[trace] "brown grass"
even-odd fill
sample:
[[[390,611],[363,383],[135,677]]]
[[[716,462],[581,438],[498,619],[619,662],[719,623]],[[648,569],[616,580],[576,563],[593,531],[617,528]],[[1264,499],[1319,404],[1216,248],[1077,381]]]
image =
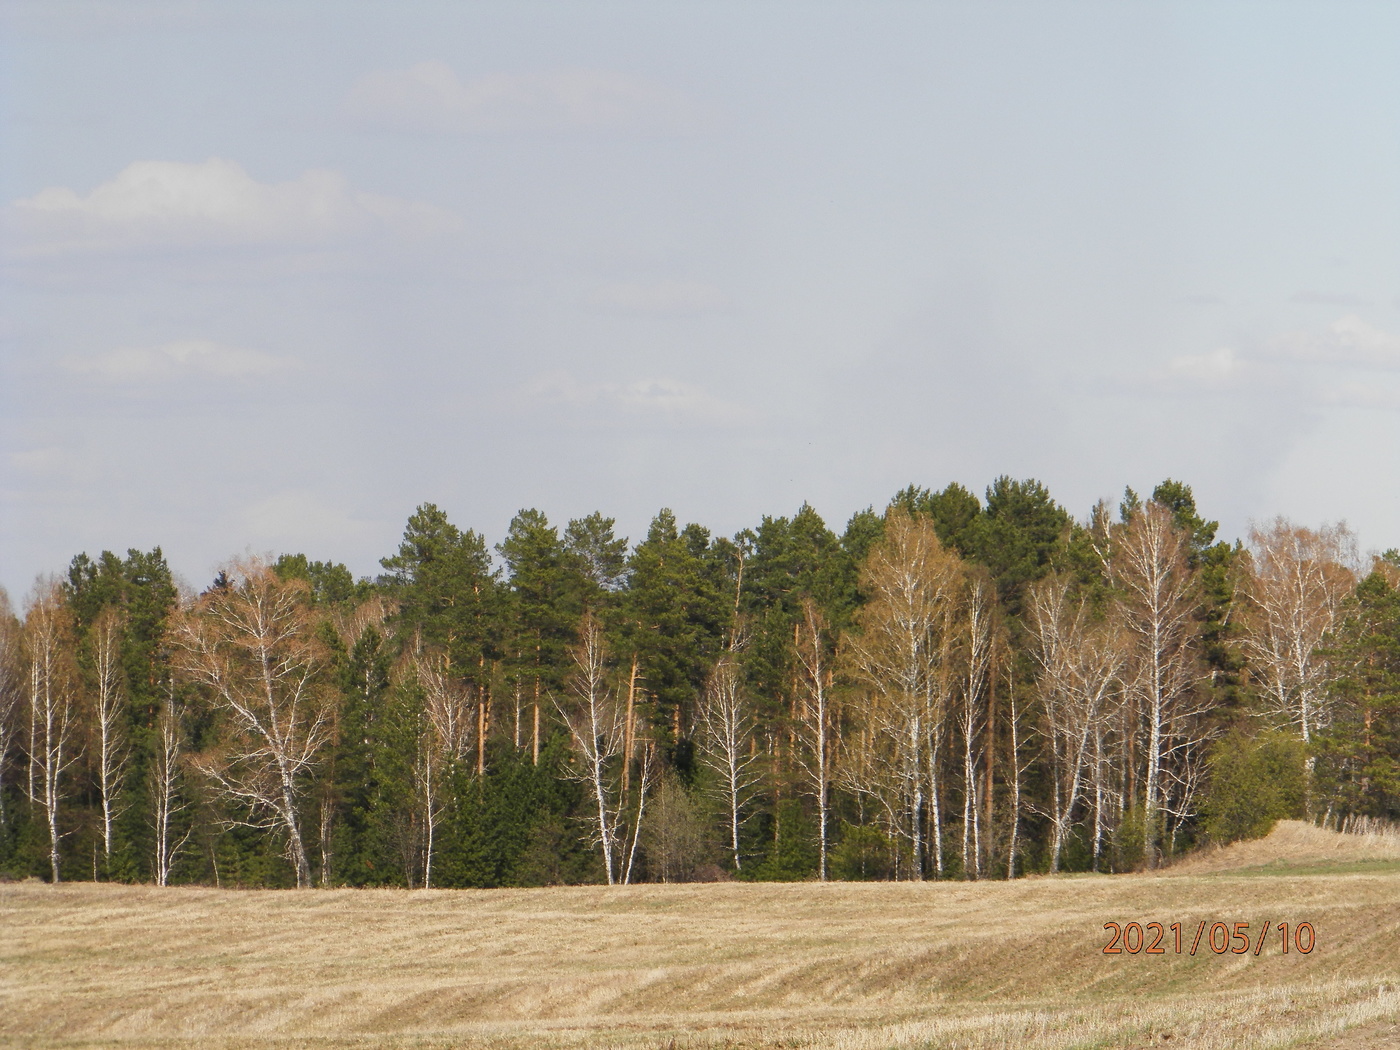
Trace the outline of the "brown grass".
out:
[[[1170,870],[1174,873],[1195,874],[1216,871],[1243,871],[1257,869],[1307,868],[1370,865],[1379,867],[1393,864],[1400,868],[1400,832],[1380,830],[1355,834],[1344,834],[1322,829],[1303,821],[1280,821],[1267,838],[1199,851],[1184,859]]]
[[[0,885],[0,1047],[354,1047],[828,1047],[867,1050],[889,1047],[1074,1047],[1362,1045],[1377,1047],[1400,1010],[1400,869],[1301,875],[1248,869],[1281,861],[1358,859],[1316,829],[1282,826],[1274,838],[1158,875],[1026,879],[1014,883],[707,885],[484,891],[229,891],[78,885]],[[1103,922],[1155,921],[1195,926],[1200,921],[1314,923],[1319,943],[1311,955],[1279,955],[1275,933],[1261,955],[1104,956]],[[1219,866],[1227,855],[1244,864],[1242,872]]]

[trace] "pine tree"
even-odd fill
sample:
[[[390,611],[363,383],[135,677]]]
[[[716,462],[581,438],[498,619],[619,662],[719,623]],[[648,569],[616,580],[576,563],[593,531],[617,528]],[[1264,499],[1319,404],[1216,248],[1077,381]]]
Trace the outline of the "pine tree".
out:
[[[688,735],[693,722],[693,712],[710,666],[722,647],[730,613],[713,564],[707,562],[708,538],[690,528],[681,534],[671,511],[665,508],[654,518],[645,540],[636,547],[629,564],[630,584],[620,616],[621,650],[636,656],[645,689],[651,699],[655,728],[679,766],[689,767]]]

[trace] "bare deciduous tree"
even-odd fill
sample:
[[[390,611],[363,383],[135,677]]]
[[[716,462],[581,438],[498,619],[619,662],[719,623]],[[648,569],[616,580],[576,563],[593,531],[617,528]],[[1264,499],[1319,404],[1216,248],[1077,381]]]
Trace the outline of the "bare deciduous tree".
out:
[[[702,758],[718,776],[724,800],[732,858],[736,872],[741,869],[740,830],[747,817],[747,808],[754,789],[762,777],[757,765],[761,757],[751,746],[756,725],[751,706],[742,681],[742,671],[731,655],[727,654],[717,662],[710,675],[699,711],[698,725]]]
[[[577,775],[585,783],[591,797],[593,812],[590,822],[594,839],[601,848],[608,885],[617,885],[620,876],[630,875],[630,850],[626,873],[618,872],[626,835],[621,804],[620,773],[613,768],[623,751],[627,727],[624,708],[609,683],[608,654],[601,626],[591,613],[586,613],[579,627],[579,642],[571,651],[573,669],[568,678],[565,698],[555,697],[555,704],[569,732],[580,767]]]
[[[174,841],[174,819],[184,807],[180,799],[179,782],[181,759],[184,749],[185,733],[183,712],[171,688],[163,702],[158,716],[150,773],[155,835],[154,871],[157,885],[166,887],[176,857],[189,839],[193,827],[178,841]]]
[[[990,687],[994,671],[993,662],[997,644],[996,597],[992,582],[985,573],[967,574],[962,594],[957,645],[959,662],[956,718],[962,743],[963,808],[962,813],[961,858],[964,877],[981,878],[983,849],[981,822],[982,805],[979,796],[979,764],[982,759],[982,737],[988,725]]]
[[[1023,805],[1022,777],[1033,762],[1032,758],[1023,759],[1022,748],[1025,735],[1021,724],[1025,716],[1025,705],[1020,702],[1017,686],[1017,677],[1012,663],[1008,660],[1003,669],[1008,711],[1006,722],[1009,740],[1008,754],[1011,775],[1008,823],[1007,878],[1012,879],[1016,874],[1016,865],[1020,848],[1020,828]]]
[[[199,765],[228,797],[249,807],[246,826],[283,831],[299,889],[311,886],[311,872],[300,824],[308,777],[332,730],[332,700],[318,679],[324,661],[308,614],[306,585],[300,580],[281,580],[268,567],[255,561],[235,567],[227,586],[213,588],[174,617],[173,631],[179,668],[190,681],[205,687],[227,721],[224,750],[204,758]]]
[[[1321,651],[1323,640],[1339,621],[1343,603],[1356,587],[1356,544],[1344,524],[1311,531],[1278,518],[1266,529],[1253,528],[1250,534],[1250,570],[1242,590],[1246,599],[1241,644],[1268,711],[1279,727],[1292,726],[1306,743],[1327,723],[1327,686],[1336,678],[1332,667]]]
[[[931,817],[935,869],[942,872],[942,827],[938,774],[938,757],[948,705],[948,654],[952,641],[953,602],[961,568],[957,558],[940,544],[931,522],[895,509],[887,515],[884,538],[873,548],[862,575],[870,600],[858,616],[859,631],[849,637],[847,650],[855,678],[866,687],[867,701],[860,716],[868,728],[888,739],[890,770],[895,776],[900,798],[895,808],[902,814],[902,831],[910,846],[909,876],[922,879],[926,853],[924,833],[925,819]]]
[[[468,762],[472,755],[478,708],[469,685],[452,673],[450,663],[444,653],[413,653],[411,664],[423,697],[423,718],[414,765],[414,780],[423,810],[423,888],[431,888],[433,858],[437,832],[444,812],[446,782],[452,770]]]
[[[109,862],[112,854],[114,822],[125,808],[121,801],[123,782],[129,758],[129,750],[126,729],[128,718],[124,675],[121,661],[124,624],[122,614],[116,608],[107,607],[96,618],[90,632],[94,677],[94,693],[93,728],[96,736],[95,773],[102,813],[103,854]]]
[[[1051,789],[1051,872],[1057,872],[1076,808],[1090,787],[1097,786],[1094,808],[1096,850],[1102,814],[1102,792],[1096,764],[1115,689],[1120,687],[1126,660],[1125,645],[1111,624],[1092,625],[1086,603],[1071,597],[1069,579],[1052,575],[1031,589],[1030,620],[1038,665],[1037,680],[1045,722],[1044,735],[1049,745],[1053,775]]]
[[[1122,621],[1134,642],[1134,666],[1129,682],[1129,694],[1136,704],[1136,719],[1143,735],[1143,777],[1144,848],[1149,864],[1156,865],[1163,830],[1164,795],[1173,785],[1186,783],[1179,775],[1194,760],[1194,752],[1204,743],[1201,723],[1202,701],[1196,689],[1195,615],[1199,605],[1196,576],[1187,563],[1187,538],[1168,507],[1151,500],[1133,511],[1127,523],[1115,532],[1109,572],[1120,591],[1118,606]]]
[[[30,756],[30,798],[42,808],[49,834],[49,854],[52,882],[60,882],[60,810],[65,793],[64,776],[79,756],[77,741],[79,722],[71,617],[57,583],[40,583],[25,619],[25,640],[29,658]]]
[[[833,694],[833,670],[826,622],[815,602],[809,597],[802,602],[802,617],[795,629],[795,648],[797,659],[797,727],[802,745],[797,754],[817,803],[819,843],[819,879],[825,881],[828,877],[829,835],[832,779],[839,725]]]

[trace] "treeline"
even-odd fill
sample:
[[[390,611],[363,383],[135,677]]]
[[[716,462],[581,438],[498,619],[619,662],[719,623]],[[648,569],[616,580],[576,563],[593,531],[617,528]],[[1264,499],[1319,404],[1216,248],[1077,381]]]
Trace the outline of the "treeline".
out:
[[[861,511],[836,535],[809,505],[726,539],[662,511],[634,547],[599,513],[556,528],[537,510],[520,511],[496,548],[425,503],[375,580],[299,554],[229,566],[200,595],[181,595],[159,550],[75,557],[63,578],[39,581],[21,613],[0,604],[0,872],[7,876],[249,886],[486,886],[719,879],[1007,878],[1031,871],[1142,869],[1202,842],[1262,834],[1279,817],[1400,817],[1400,557],[1392,551],[1363,566],[1344,526],[1308,530],[1279,519],[1232,546],[1198,513],[1190,488],[1172,480],[1076,522],[1038,482],[1002,478],[980,499],[960,486],[900,491],[883,512]]]

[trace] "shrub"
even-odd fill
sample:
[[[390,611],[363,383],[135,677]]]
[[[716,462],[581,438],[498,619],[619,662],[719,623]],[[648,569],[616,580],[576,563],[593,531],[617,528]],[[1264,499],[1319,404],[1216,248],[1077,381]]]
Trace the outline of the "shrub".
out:
[[[1303,817],[1304,811],[1305,750],[1301,741],[1285,732],[1265,731],[1252,738],[1236,729],[1216,743],[1209,757],[1210,787],[1202,808],[1205,832],[1213,841],[1223,844],[1239,840],[1263,837],[1269,833],[1277,820]]]

